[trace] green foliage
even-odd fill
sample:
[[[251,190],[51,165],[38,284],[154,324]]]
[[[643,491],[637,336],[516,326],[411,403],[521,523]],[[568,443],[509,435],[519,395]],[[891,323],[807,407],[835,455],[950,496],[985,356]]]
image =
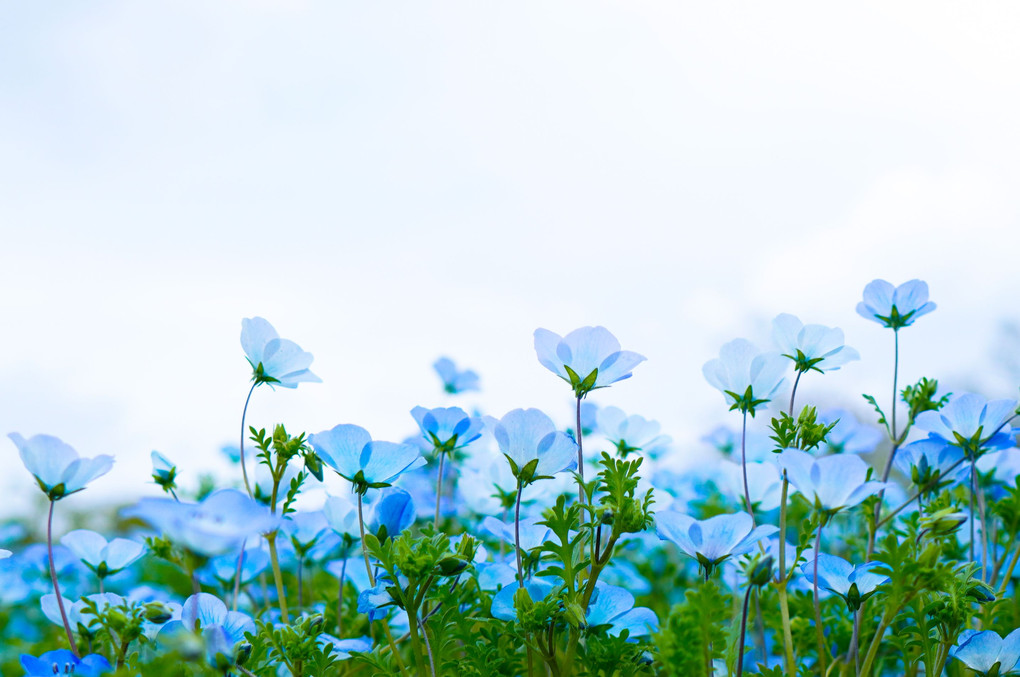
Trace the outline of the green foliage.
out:
[[[683,601],[672,608],[661,630],[654,638],[655,653],[663,670],[661,674],[676,677],[712,676],[711,664],[714,659],[723,657],[726,647],[726,634],[724,628],[731,617],[733,609],[729,594],[724,592],[715,581],[706,581],[697,588],[688,589]]]
[[[776,444],[777,451],[787,448],[796,448],[808,451],[815,449],[823,442],[828,434],[838,422],[838,420],[830,424],[818,423],[816,408],[806,405],[796,419],[786,412],[781,412],[778,418],[772,418],[770,428],[773,433],[770,437]]]

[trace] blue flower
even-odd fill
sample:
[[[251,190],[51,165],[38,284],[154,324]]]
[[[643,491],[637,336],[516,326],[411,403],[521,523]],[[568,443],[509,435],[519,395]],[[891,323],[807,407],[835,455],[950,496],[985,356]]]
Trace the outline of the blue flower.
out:
[[[26,672],[24,677],[54,677],[54,675],[75,675],[75,677],[94,677],[108,672],[112,672],[112,668],[106,658],[98,654],[91,654],[78,659],[70,650],[61,649],[46,652],[37,657],[22,653],[20,660],[22,667]]]
[[[529,551],[544,544],[551,537],[551,529],[543,524],[538,524],[542,517],[522,518],[519,523],[521,550]],[[513,522],[508,523],[491,516],[486,516],[480,526],[482,530],[512,546],[515,546],[515,526]]]
[[[332,647],[329,655],[336,660],[345,660],[351,657],[351,652],[369,653],[372,649],[372,640],[368,637],[341,639],[326,633],[321,633],[316,640],[318,645],[324,649],[328,644]]]
[[[849,610],[853,612],[859,609],[861,604],[874,594],[879,586],[889,582],[889,576],[873,573],[875,568],[888,566],[881,562],[873,561],[855,567],[849,562],[839,557],[821,553],[817,555],[818,571],[818,586],[838,595],[847,603]],[[814,577],[814,560],[801,565],[801,572],[811,581]]]
[[[598,428],[605,437],[616,446],[618,452],[622,457],[634,452],[640,452],[652,458],[658,457],[672,441],[671,437],[660,434],[660,424],[637,415],[628,416],[620,409],[612,406],[597,410],[596,417]]]
[[[516,620],[516,610],[514,604],[514,597],[520,586],[517,580],[503,587],[492,599],[490,614],[497,619],[508,621]],[[525,580],[525,589],[533,602],[544,600],[555,589],[555,585],[543,579]]]
[[[665,511],[655,514],[656,532],[661,540],[671,541],[689,556],[697,560],[707,579],[714,567],[730,558],[750,552],[760,540],[767,538],[779,530],[775,525],[762,525],[755,527],[753,518],[745,512],[718,515],[705,520],[697,520],[687,515],[673,511]]]
[[[860,457],[853,455],[835,455],[818,458],[798,449],[785,449],[779,456],[778,461],[786,471],[789,482],[816,508],[831,513],[857,505],[866,498],[886,488],[887,483],[867,480],[868,466]]]
[[[359,526],[357,510],[357,503],[346,496],[328,496],[322,509],[329,527],[340,536],[346,536],[353,540],[359,535]]]
[[[258,384],[265,383],[295,389],[300,382],[321,382],[321,379],[308,369],[313,360],[313,355],[302,350],[295,342],[280,338],[270,323],[261,317],[242,319],[241,345],[253,370],[253,380]]]
[[[304,557],[316,544],[320,538],[329,528],[326,516],[322,510],[305,512],[295,512],[288,515],[281,523],[281,530],[288,536],[295,551],[300,557]]]
[[[940,438],[927,438],[906,445],[900,448],[894,459],[894,465],[904,474],[910,477],[912,484],[918,487],[924,487],[937,482],[938,486],[960,482],[970,473],[969,465],[961,463],[965,457],[962,449],[947,442]],[[955,470],[949,470],[955,466]]]
[[[634,608],[635,598],[630,592],[623,588],[603,583],[598,583],[586,613],[586,621],[589,627],[609,625],[608,633],[612,636],[619,636],[625,629],[630,637],[635,637],[648,635],[658,630],[658,619],[651,609],[643,607]]]
[[[119,572],[143,556],[146,547],[142,544],[128,539],[116,538],[109,542],[100,534],[91,530],[79,529],[65,534],[59,541],[69,549],[102,579]]]
[[[869,425],[861,424],[851,411],[840,409],[823,412],[819,416],[819,422],[827,424],[836,423],[826,436],[823,448],[829,453],[853,453],[857,454],[873,452],[885,437],[879,429]]]
[[[458,370],[454,362],[446,357],[442,357],[434,363],[433,367],[443,382],[444,391],[450,394],[457,394],[468,391],[479,391],[479,377],[477,373],[471,370]]]
[[[816,324],[805,325],[795,316],[786,313],[778,315],[773,321],[772,338],[779,351],[786,357],[794,361],[796,370],[800,372],[815,370],[819,372],[834,371],[850,361],[859,360],[860,356],[856,350],[845,345],[843,331],[838,328],[831,328]]]
[[[439,452],[448,452],[464,446],[477,439],[481,436],[484,425],[481,419],[471,417],[458,407],[428,409],[418,406],[411,410],[411,415],[418,424],[424,438]]]
[[[210,664],[221,667],[228,667],[235,664],[240,650],[238,644],[246,641],[246,634],[253,634],[257,631],[254,621],[246,614],[228,610],[223,601],[213,595],[206,593],[198,593],[187,598],[180,609],[174,613],[174,620],[165,624],[159,633],[159,637],[173,637],[181,633],[200,633],[206,645],[207,656]]]
[[[874,280],[865,287],[862,302],[857,305],[856,310],[862,317],[879,323],[894,330],[911,325],[916,319],[934,310],[937,306],[928,300],[929,293],[926,282],[914,279],[894,288],[892,284],[884,280]]]
[[[939,438],[964,450],[968,457],[973,458],[983,451],[1009,448],[1016,445],[1015,435],[1008,422],[1014,415],[1017,404],[1015,400],[1003,399],[989,401],[977,394],[963,393],[952,397],[942,409],[922,412],[916,418],[914,424],[917,428],[928,432],[930,437]]]
[[[372,532],[376,533],[381,541],[385,541],[387,537],[395,537],[408,528],[414,523],[416,516],[415,504],[410,494],[405,490],[395,487],[389,487],[381,491],[379,497],[372,502],[372,511],[369,523]]]
[[[774,352],[761,352],[751,343],[744,339],[736,339],[723,345],[720,350],[720,357],[709,361],[703,367],[703,374],[711,385],[724,393],[727,403],[731,405],[730,409],[752,414],[772,399],[784,381],[784,375],[789,363],[781,354]]]
[[[176,473],[176,467],[171,461],[157,451],[152,451],[150,456],[153,470],[152,477],[154,482],[166,491],[172,493],[175,487]]]
[[[18,448],[23,464],[35,478],[41,490],[53,501],[83,490],[89,482],[109,472],[113,464],[113,456],[101,455],[94,458],[83,458],[71,447],[56,437],[48,435],[36,435],[27,440],[17,433],[10,433],[8,436]]]
[[[577,444],[568,436],[557,430],[551,419],[539,409],[515,409],[508,413],[495,425],[494,434],[500,450],[509,460],[514,474],[525,485],[537,479],[553,476],[557,473],[576,467]]]
[[[208,585],[213,586],[217,584],[224,585],[232,584],[237,574],[237,568],[238,556],[233,553],[227,553],[210,559],[207,565],[198,572],[199,580]],[[243,552],[241,570],[241,584],[247,584],[268,568],[270,564],[269,554],[264,550],[247,546]]]
[[[562,337],[548,330],[540,328],[533,333],[538,362],[570,384],[577,398],[583,397],[591,390],[608,386],[621,380],[631,377],[633,368],[646,359],[637,353],[622,350],[618,340],[603,326],[579,328]]]
[[[781,500],[782,488],[782,478],[772,458],[764,461],[748,462],[746,466],[747,470],[748,492],[753,506],[765,511],[770,511],[778,507]],[[723,461],[720,469],[727,478],[731,496],[742,502],[743,496],[743,472],[741,464],[730,461]]]
[[[309,441],[322,461],[340,475],[354,484],[356,491],[363,493],[369,488],[379,488],[387,486],[403,473],[426,464],[417,448],[411,445],[377,441],[372,441],[369,433],[363,428],[350,424],[341,424],[330,430],[311,435]]]
[[[971,669],[982,675],[1001,675],[1010,674],[1020,661],[1020,628],[1008,634],[1004,639],[992,630],[977,632],[965,629],[959,636],[957,646],[950,650],[950,654]]]

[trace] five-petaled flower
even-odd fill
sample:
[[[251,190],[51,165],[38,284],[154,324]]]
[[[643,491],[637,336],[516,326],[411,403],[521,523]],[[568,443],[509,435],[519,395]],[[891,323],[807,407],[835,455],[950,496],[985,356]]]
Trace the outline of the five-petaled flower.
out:
[[[89,482],[109,472],[113,464],[113,456],[102,455],[91,458],[81,458],[73,448],[54,436],[46,435],[35,435],[27,440],[17,433],[9,433],[9,438],[18,446],[20,456],[25,466],[35,478],[40,488],[52,502],[84,489]]]
[[[634,352],[622,350],[618,340],[603,326],[579,328],[562,337],[555,333],[542,328],[536,329],[534,336],[535,349],[540,363],[570,384],[577,398],[582,398],[592,390],[605,387],[631,376],[632,370],[646,358]]]
[[[260,317],[242,319],[241,345],[253,370],[252,380],[257,384],[265,383],[295,389],[300,382],[321,382],[321,379],[308,369],[313,360],[312,354],[304,351],[294,342],[286,339],[281,339],[271,323]]]
[[[920,280],[911,280],[897,287],[884,280],[876,279],[864,288],[863,299],[856,307],[857,312],[865,318],[879,323],[896,331],[903,327],[909,326],[918,318],[934,310],[937,306],[932,302],[928,301],[929,293],[927,284]]]
[[[857,611],[863,602],[876,592],[877,588],[890,580],[887,575],[875,573],[874,569],[888,566],[878,560],[855,566],[841,557],[820,553],[817,557],[818,586],[840,596],[846,603],[851,612]],[[802,565],[801,571],[810,581],[816,564],[813,560]]]
[[[363,494],[370,488],[381,488],[387,486],[401,474],[425,464],[425,460],[415,446],[372,440],[367,430],[352,424],[340,424],[331,429],[310,436],[309,441],[322,461],[345,479],[353,483],[355,491]]]
[[[745,554],[751,551],[758,542],[776,533],[779,528],[773,525],[762,525],[755,527],[753,518],[747,513],[722,514],[703,520],[697,520],[687,515],[674,511],[662,511],[655,515],[656,532],[661,540],[671,541],[689,556],[697,560],[707,580],[714,568],[729,558]]]
[[[536,480],[553,476],[557,473],[575,468],[577,444],[564,433],[557,430],[551,419],[539,409],[515,409],[507,414],[494,426],[494,435],[500,450],[509,461],[514,475],[523,486]]]
[[[796,316],[784,313],[777,316],[772,322],[772,338],[778,350],[786,357],[794,361],[796,371],[803,372],[813,370],[823,373],[827,371],[835,371],[848,362],[861,359],[858,352],[854,349],[845,345],[843,331],[838,328],[832,328],[817,324],[804,325]]]
[[[709,361],[703,367],[703,374],[711,385],[724,393],[731,410],[736,410],[754,415],[756,410],[767,404],[776,394],[783,382],[788,363],[787,359],[777,352],[761,352],[750,342],[744,339],[736,339],[723,345],[720,350],[720,357]]]

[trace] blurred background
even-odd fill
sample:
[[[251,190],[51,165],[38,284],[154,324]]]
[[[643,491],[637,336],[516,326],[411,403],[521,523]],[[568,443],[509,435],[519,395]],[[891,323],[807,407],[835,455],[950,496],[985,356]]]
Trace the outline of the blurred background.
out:
[[[566,426],[572,413],[569,389],[535,360],[531,333],[540,326],[563,334],[581,325],[605,325],[630,349],[649,357],[630,379],[590,397],[660,421],[684,462],[696,462],[700,437],[720,422],[739,423],[700,372],[722,343],[740,335],[767,346],[770,320],[781,311],[840,328],[864,359],[832,374],[804,379],[798,400],[865,411],[861,391],[889,401],[893,334],[853,312],[867,281],[925,279],[938,309],[901,333],[901,383],[932,375],[952,390],[1014,397],[1020,384],[1020,221],[1020,4],[863,1],[840,7],[815,3],[541,2],[46,2],[3,1],[0,14],[0,433],[55,434],[86,455],[115,454],[115,470],[69,501],[81,506],[159,491],[150,481],[149,451],[156,449],[178,462],[183,483],[227,467],[217,450],[237,441],[250,370],[239,344],[240,318],[261,315],[315,356],[312,369],[324,383],[255,393],[248,416],[251,424],[317,432],[343,422],[359,423],[381,439],[399,440],[415,431],[411,407],[456,404],[500,416],[512,408],[536,405]],[[24,514],[40,496],[8,439],[0,440],[0,518]],[[483,391],[454,400],[444,394],[430,364],[443,354],[480,373]]]

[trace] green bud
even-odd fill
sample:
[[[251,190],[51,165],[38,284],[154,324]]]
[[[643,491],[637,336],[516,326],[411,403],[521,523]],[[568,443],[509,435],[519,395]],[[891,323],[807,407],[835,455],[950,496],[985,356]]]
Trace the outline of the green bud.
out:
[[[171,619],[173,615],[171,609],[161,602],[152,602],[144,605],[144,616],[146,620],[156,624],[161,624],[165,623]]]
[[[452,556],[444,558],[438,562],[437,567],[439,575],[446,576],[450,576],[458,574],[465,570],[468,565],[466,561],[457,557]]]
[[[751,585],[760,587],[768,584],[772,577],[772,573],[774,562],[774,558],[770,555],[757,563],[752,569],[749,575],[749,581]]]

